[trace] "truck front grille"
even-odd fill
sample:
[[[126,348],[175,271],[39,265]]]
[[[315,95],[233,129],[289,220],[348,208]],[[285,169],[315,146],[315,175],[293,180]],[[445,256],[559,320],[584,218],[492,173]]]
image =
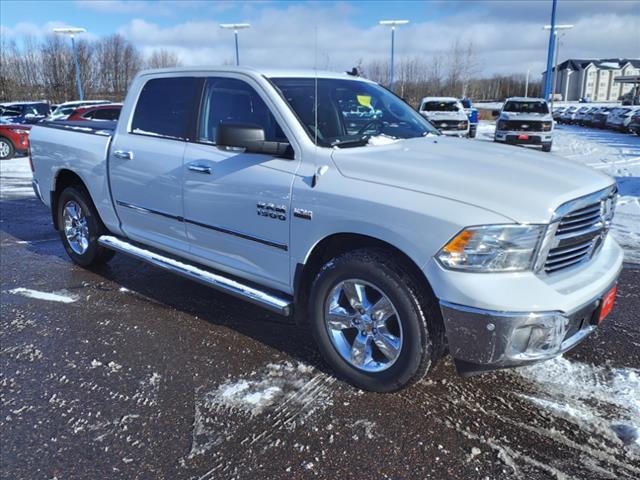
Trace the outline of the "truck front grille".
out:
[[[561,206],[556,213],[557,218],[550,228],[555,229],[555,234],[548,239],[548,244],[543,250],[547,254],[543,265],[544,273],[551,274],[569,268],[588,261],[599,251],[607,235],[614,212],[616,190],[613,186],[609,188],[567,203]]]
[[[500,127],[501,130],[518,131],[524,131],[539,132],[543,131],[543,122],[539,121],[512,120],[507,120],[505,121],[501,121]]]

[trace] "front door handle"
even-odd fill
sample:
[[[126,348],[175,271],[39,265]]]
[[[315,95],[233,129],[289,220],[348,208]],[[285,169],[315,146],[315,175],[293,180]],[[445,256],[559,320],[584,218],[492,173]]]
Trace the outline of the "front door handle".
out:
[[[122,160],[132,160],[133,158],[133,152],[129,151],[120,150],[116,150],[112,153],[114,157]]]
[[[208,174],[212,174],[212,168],[209,166],[203,164],[197,163],[191,163],[193,164],[189,164],[188,169],[195,172],[199,173]]]

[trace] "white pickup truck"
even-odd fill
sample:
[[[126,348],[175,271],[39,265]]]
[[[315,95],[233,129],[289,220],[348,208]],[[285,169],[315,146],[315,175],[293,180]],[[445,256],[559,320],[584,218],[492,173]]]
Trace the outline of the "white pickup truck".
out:
[[[453,136],[466,137],[470,137],[470,122],[462,104],[458,99],[451,97],[424,97],[420,103],[419,112],[444,134]]]
[[[119,251],[306,323],[325,359],[336,373],[360,388],[392,392],[420,379],[448,350],[462,375],[545,360],[568,350],[592,332],[611,309],[623,252],[608,233],[616,192],[613,178],[562,159],[484,142],[463,142],[443,136],[405,102],[371,81],[340,74],[223,68],[149,70],[138,75],[132,84],[118,122],[37,124],[30,133],[35,194],[51,209],[54,224],[71,259],[82,267],[104,262]],[[358,105],[372,114],[369,119],[351,114]]]
[[[541,147],[543,152],[550,152],[552,147],[554,121],[547,102],[543,98],[513,97],[507,99],[500,112],[495,112],[497,115],[494,141],[511,144]]]

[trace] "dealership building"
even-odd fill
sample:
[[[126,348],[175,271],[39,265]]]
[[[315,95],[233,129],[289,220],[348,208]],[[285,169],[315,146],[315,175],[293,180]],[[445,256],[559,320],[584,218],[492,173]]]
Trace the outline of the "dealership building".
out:
[[[593,102],[602,102],[615,101],[632,90],[633,84],[627,83],[615,82],[616,77],[640,75],[640,59],[569,59],[557,65],[558,73],[555,83],[555,98],[567,101],[575,101],[585,98]],[[554,67],[552,78],[552,83],[556,73]],[[543,74],[543,83],[546,74],[546,70]]]

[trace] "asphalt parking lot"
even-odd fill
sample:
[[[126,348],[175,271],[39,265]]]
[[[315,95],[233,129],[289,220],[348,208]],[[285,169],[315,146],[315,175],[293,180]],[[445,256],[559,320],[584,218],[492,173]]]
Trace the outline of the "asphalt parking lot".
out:
[[[398,394],[384,395],[362,392],[333,378],[319,359],[306,328],[232,298],[119,255],[105,268],[89,272],[71,264],[52,228],[48,211],[32,196],[16,194],[3,198],[0,207],[1,274],[0,279],[0,417],[2,476],[8,479],[161,479],[294,478],[573,479],[631,479],[640,478],[640,271],[634,263],[624,266],[616,307],[598,331],[565,357],[525,369],[492,373],[468,379],[458,378],[449,359],[440,363],[429,378]]]

